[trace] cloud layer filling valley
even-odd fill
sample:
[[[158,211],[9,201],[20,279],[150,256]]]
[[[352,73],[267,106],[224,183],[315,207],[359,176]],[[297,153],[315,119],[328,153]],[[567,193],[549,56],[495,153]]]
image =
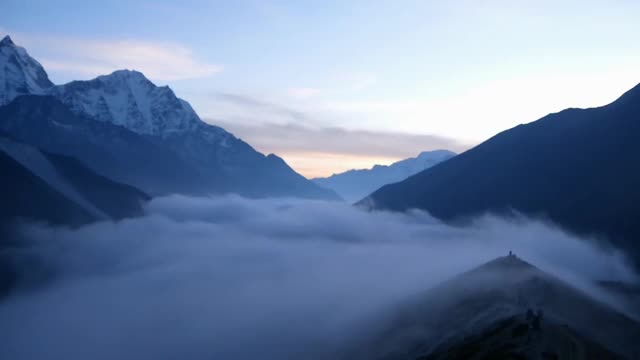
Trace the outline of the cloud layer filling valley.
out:
[[[249,200],[233,196],[217,198],[195,198],[172,196],[153,200],[147,207],[147,216],[115,223],[98,223],[73,230],[32,224],[22,230],[27,246],[12,250],[21,261],[23,278],[34,282],[0,302],[0,337],[5,345],[0,357],[15,359],[72,359],[76,358],[119,359],[273,359],[330,357],[369,321],[410,296],[452,276],[513,250],[524,259],[588,291],[592,280],[629,280],[634,276],[618,252],[602,250],[542,222],[519,219],[505,220],[487,216],[462,229],[448,226],[419,211],[406,214],[366,212],[346,204],[291,200]]]

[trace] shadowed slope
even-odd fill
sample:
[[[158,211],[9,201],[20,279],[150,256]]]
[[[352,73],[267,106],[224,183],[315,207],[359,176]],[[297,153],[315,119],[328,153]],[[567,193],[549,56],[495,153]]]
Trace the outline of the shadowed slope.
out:
[[[513,210],[532,216],[547,217],[554,222],[578,233],[592,233],[606,235],[614,245],[625,250],[640,264],[640,229],[637,225],[637,218],[640,213],[640,193],[637,189],[640,179],[640,91],[640,84],[608,106],[590,109],[568,109],[545,117],[537,121],[507,130],[466,152],[413,176],[402,182],[385,186],[359,203],[376,208],[402,211],[413,208],[424,209],[440,219],[451,220],[478,215],[486,212],[507,213]]]
[[[507,256],[489,262],[439,285],[416,297],[399,311],[390,315],[385,325],[360,346],[356,358],[379,359],[412,359],[429,354],[446,344],[457,344],[468,336],[480,336],[498,322],[511,317],[523,315],[528,309],[543,310],[545,322],[572,328],[571,333],[580,333],[588,343],[594,343],[612,353],[618,353],[631,358],[640,356],[640,325],[636,321],[564,282],[513,256]]]
[[[468,337],[456,342],[446,343],[439,347],[430,355],[420,358],[420,360],[530,360],[538,359],[547,360],[588,360],[592,359],[605,360],[611,360],[624,359],[620,356],[587,339],[567,326],[550,321],[543,320],[539,327],[532,327],[532,321],[527,319],[523,314],[498,321],[479,334]]]

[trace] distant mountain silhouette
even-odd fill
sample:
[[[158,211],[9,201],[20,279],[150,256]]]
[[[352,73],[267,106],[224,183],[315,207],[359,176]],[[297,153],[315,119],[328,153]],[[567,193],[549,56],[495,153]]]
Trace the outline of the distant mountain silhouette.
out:
[[[546,116],[540,120],[505,131],[454,158],[415,175],[402,182],[385,186],[364,199],[359,204],[375,208],[401,211],[413,208],[425,209],[440,219],[455,220],[488,212],[507,213],[513,210],[529,215],[545,217],[568,229],[581,234],[595,234],[605,236],[615,245],[625,250],[640,264],[640,228],[637,223],[640,213],[640,192],[637,188],[640,183],[640,85],[630,90],[613,103],[599,108],[583,109],[569,109]]]
[[[355,170],[351,170],[324,178],[317,178],[311,180],[321,186],[335,191],[344,199],[350,202],[358,201],[370,193],[387,184],[398,182],[404,180],[410,176],[451,158],[457,154],[447,150],[424,151],[417,156],[418,157],[405,159],[394,163],[390,165],[376,165],[370,169]]]

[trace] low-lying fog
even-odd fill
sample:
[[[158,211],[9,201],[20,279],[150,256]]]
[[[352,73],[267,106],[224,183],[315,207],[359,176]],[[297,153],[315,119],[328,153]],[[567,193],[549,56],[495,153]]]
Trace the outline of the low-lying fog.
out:
[[[194,198],[175,196],[153,200],[147,207],[148,216],[116,223],[98,223],[73,230],[34,225],[23,228],[25,247],[11,250],[11,257],[18,258],[24,286],[0,302],[0,359],[268,359],[313,358],[332,352],[358,333],[360,324],[440,281],[512,251],[533,264],[587,290],[593,280],[631,280],[634,276],[618,252],[604,251],[542,222],[484,217],[465,229],[447,226],[420,212],[401,214],[363,211],[346,204],[290,200],[248,200],[233,196],[218,198]]]

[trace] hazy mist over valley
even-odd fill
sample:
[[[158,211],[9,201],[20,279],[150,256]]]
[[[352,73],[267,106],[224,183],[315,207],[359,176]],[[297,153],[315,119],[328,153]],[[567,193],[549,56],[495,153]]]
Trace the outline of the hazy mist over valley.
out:
[[[508,220],[484,216],[465,228],[450,227],[419,211],[407,214],[369,213],[345,204],[292,200],[248,200],[233,196],[218,198],[172,197],[153,199],[146,207],[146,216],[117,223],[100,222],[77,229],[30,225],[20,229],[21,248],[10,250],[22,275],[20,287],[0,305],[0,334],[5,341],[4,352],[11,359],[118,358],[250,358],[267,354],[267,358],[337,358],[351,345],[361,341],[402,304],[440,282],[494,258],[506,255],[509,250],[616,308],[626,308],[594,286],[593,280],[636,281],[636,276],[620,252],[597,247],[590,241],[571,236],[545,223],[524,218]],[[27,346],[36,338],[48,340],[36,346]]]

